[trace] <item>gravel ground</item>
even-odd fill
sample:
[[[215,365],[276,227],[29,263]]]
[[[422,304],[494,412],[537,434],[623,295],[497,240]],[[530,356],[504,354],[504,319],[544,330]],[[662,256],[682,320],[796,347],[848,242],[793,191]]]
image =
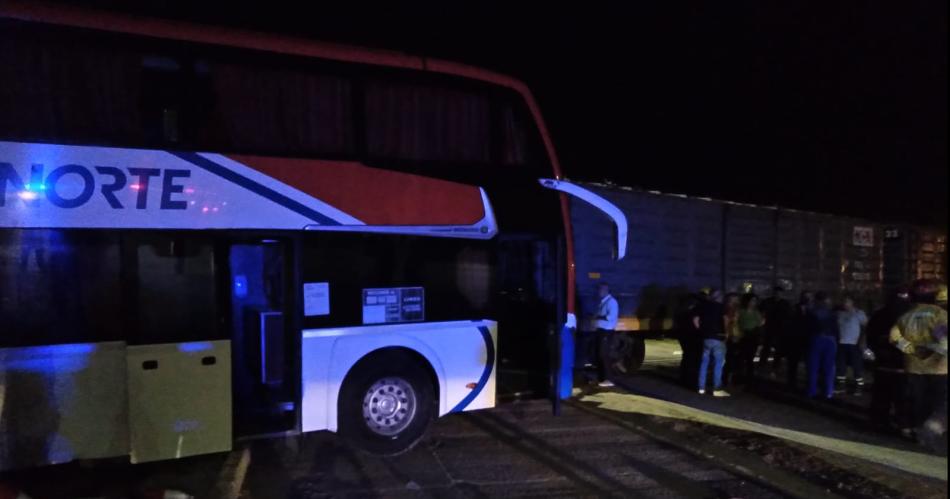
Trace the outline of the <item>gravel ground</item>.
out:
[[[776,498],[787,496],[772,486],[753,480],[720,464],[570,405],[565,405],[561,416],[552,416],[550,402],[540,400],[504,404],[494,409],[449,415],[435,422],[428,436],[409,452],[395,457],[376,457],[351,449],[337,435],[325,432],[251,441],[235,452],[133,466],[117,463],[90,466],[74,463],[0,475],[0,483],[15,485],[35,499],[53,499],[82,497],[145,498],[144,490],[176,489],[200,498],[227,497],[220,491],[233,490],[243,499],[377,498],[404,497],[449,498],[517,497]],[[248,455],[246,474],[233,472],[240,455]],[[241,475],[240,483],[221,483],[222,479]]]
[[[947,497],[946,458],[934,456],[918,445],[895,436],[871,430],[865,425],[857,424],[861,417],[841,417],[841,406],[828,411],[806,405],[788,404],[788,397],[763,397],[761,392],[734,391],[734,396],[726,399],[704,398],[672,381],[678,361],[671,358],[676,352],[668,340],[647,347],[648,357],[652,357],[644,372],[617,380],[626,391],[750,423],[756,427],[765,426],[784,432],[820,437],[824,440],[852,442],[861,449],[874,449],[863,460],[859,452],[842,453],[805,444],[793,438],[782,438],[757,432],[656,415],[630,415],[634,418],[647,418],[652,423],[678,433],[685,441],[711,441],[741,452],[757,456],[773,468],[797,475],[838,495],[863,498],[900,497]],[[888,454],[918,458],[930,465],[930,473],[919,474],[900,469],[880,463],[888,461]],[[933,477],[934,465],[944,470],[942,479]]]

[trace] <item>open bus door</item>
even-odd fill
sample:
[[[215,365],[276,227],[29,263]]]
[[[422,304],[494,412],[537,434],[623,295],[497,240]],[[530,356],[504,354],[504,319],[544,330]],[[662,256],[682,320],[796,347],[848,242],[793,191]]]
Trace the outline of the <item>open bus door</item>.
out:
[[[567,313],[560,335],[555,338],[552,372],[554,387],[552,400],[554,405],[554,412],[559,414],[559,401],[571,396],[573,387],[574,353],[574,340],[577,323],[573,313]],[[626,217],[620,209],[609,201],[589,190],[564,180],[548,179],[539,179],[540,184],[545,188],[555,190],[578,198],[593,206],[606,215],[614,223],[614,258],[620,260],[626,256],[627,232],[628,227]],[[564,262],[563,269],[574,262]]]
[[[236,437],[282,433],[295,429],[297,420],[295,398],[298,375],[297,346],[291,333],[294,324],[291,261],[289,257],[290,241],[277,239],[259,239],[236,242],[228,247],[230,328],[232,340],[234,411],[234,428]]]

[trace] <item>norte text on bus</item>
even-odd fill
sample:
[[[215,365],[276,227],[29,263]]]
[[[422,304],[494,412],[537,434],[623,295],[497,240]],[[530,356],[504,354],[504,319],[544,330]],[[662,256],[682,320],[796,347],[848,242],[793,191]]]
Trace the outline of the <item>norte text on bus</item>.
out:
[[[9,187],[24,201],[35,201],[42,195],[55,206],[68,209],[80,207],[89,202],[95,194],[98,176],[99,192],[112,209],[126,209],[115,193],[126,188],[136,191],[135,209],[147,209],[149,185],[153,178],[161,182],[161,194],[159,204],[160,210],[185,210],[188,205],[186,201],[176,198],[184,192],[185,186],[179,182],[191,176],[190,170],[182,169],[129,167],[124,170],[113,166],[102,166],[88,167],[77,164],[67,164],[53,168],[44,176],[46,170],[45,165],[38,163],[31,164],[28,182],[16,170],[11,163],[0,162],[0,183],[3,189],[3,194],[0,198],[0,207],[5,206]],[[66,183],[77,186],[66,195],[56,188],[65,179],[70,180]]]

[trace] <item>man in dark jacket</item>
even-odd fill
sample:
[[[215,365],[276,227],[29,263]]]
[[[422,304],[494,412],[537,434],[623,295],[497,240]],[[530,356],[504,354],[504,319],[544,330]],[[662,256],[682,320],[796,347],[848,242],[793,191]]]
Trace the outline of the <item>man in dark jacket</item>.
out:
[[[777,371],[780,359],[786,356],[782,342],[787,331],[792,313],[792,305],[780,295],[785,290],[777,285],[773,290],[773,294],[762,302],[760,308],[766,320],[764,331],[763,350],[759,364],[763,369],[767,367],[773,376]],[[770,355],[773,362],[768,363]]]
[[[785,353],[787,373],[787,381],[789,388],[796,390],[800,363],[805,358],[809,344],[809,314],[814,304],[814,296],[812,291],[801,291],[800,298],[784,331],[781,343]]]
[[[818,393],[818,384],[821,380],[823,398],[829,399],[833,397],[835,382],[835,364],[837,348],[838,326],[837,317],[831,307],[831,298],[822,291],[815,294],[815,304],[808,316],[810,339],[807,364],[808,374],[807,397],[814,398]]]
[[[676,315],[675,326],[677,337],[682,353],[680,364],[680,378],[685,385],[691,388],[695,385],[697,379],[699,364],[702,352],[702,339],[692,320],[695,309],[709,297],[704,292],[700,292],[686,296]]]

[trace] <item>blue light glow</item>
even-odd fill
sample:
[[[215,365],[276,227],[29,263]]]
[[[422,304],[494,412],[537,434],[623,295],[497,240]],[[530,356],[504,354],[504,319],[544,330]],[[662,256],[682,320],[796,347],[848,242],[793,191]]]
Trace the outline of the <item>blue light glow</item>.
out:
[[[57,345],[17,348],[9,350],[16,352],[3,361],[3,368],[11,372],[30,372],[53,376],[77,372],[87,368],[90,354],[97,350],[95,344],[65,344]]]
[[[209,342],[195,342],[191,343],[182,343],[178,345],[178,350],[182,352],[191,353],[204,351],[212,349],[212,344]]]
[[[59,345],[54,345],[29,347],[31,353],[35,355],[40,355],[45,356],[50,355],[54,356],[63,355],[75,355],[90,354],[96,350],[96,345],[92,344],[61,344]]]

